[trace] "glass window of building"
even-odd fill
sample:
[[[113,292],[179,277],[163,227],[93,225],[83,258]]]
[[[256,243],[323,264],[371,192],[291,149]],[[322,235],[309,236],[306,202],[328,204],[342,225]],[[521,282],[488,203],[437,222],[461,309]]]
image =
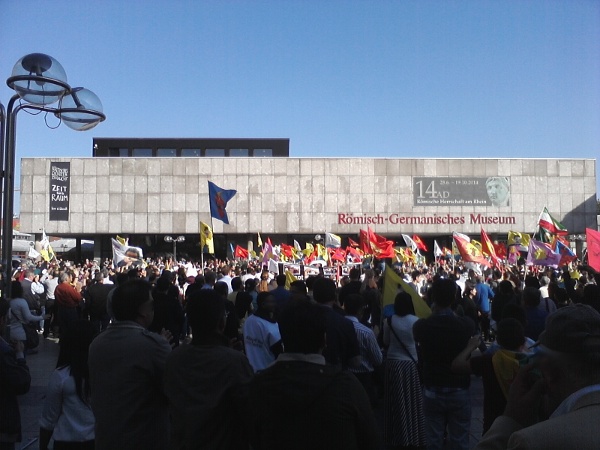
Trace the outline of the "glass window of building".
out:
[[[229,156],[234,157],[247,157],[249,156],[249,152],[248,149],[230,149],[229,154]]]
[[[176,155],[176,149],[168,148],[160,148],[158,149],[157,150],[157,157],[175,157]]]
[[[127,148],[119,148],[118,151],[118,156],[121,157],[125,157],[129,156],[129,149]]]
[[[256,157],[272,157],[272,149],[254,149],[253,155]]]
[[[146,148],[134,148],[133,151],[133,156],[136,157],[152,157],[152,149]]]
[[[186,148],[185,148],[181,150],[181,156],[184,157],[197,157],[201,156],[201,152],[200,149]]]
[[[225,156],[225,152],[224,149],[209,148],[211,149],[206,149],[205,154],[206,157],[223,157]]]

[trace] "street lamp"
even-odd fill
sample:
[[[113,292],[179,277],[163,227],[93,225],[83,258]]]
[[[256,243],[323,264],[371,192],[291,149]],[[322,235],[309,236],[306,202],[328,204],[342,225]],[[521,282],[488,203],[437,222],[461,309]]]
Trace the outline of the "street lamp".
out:
[[[177,262],[176,251],[177,247],[177,243],[184,242],[186,237],[181,235],[175,238],[171,236],[165,236],[164,239],[165,242],[172,242],[173,244],[173,258],[174,262]]]
[[[99,99],[92,91],[79,87],[72,88],[67,82],[66,74],[61,64],[50,56],[40,53],[33,53],[25,56],[16,62],[11,75],[7,80],[7,85],[17,93],[10,99],[6,110],[0,101],[0,149],[3,157],[0,163],[3,180],[2,205],[2,261],[6,266],[6,275],[10,274],[10,266],[12,262],[12,220],[13,216],[16,139],[16,117],[20,110],[51,113],[67,126],[77,131],[89,130],[106,119],[102,111],[102,105]],[[10,297],[10,279],[7,283],[3,293],[4,298]],[[56,106],[49,106],[58,103]]]

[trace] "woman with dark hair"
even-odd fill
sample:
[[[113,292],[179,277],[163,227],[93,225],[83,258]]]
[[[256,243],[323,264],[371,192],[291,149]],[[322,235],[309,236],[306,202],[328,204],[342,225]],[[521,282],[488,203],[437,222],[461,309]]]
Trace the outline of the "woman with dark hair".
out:
[[[503,308],[508,304],[518,304],[518,299],[513,286],[512,281],[504,280],[499,283],[497,292],[492,301],[491,308],[491,316],[493,320],[498,324],[502,318]]]
[[[59,356],[56,368],[50,376],[46,398],[40,422],[40,450],[47,450],[51,438],[54,437],[54,450],[94,450],[95,440],[94,430],[95,420],[90,405],[90,389],[88,363],[88,349],[95,335],[94,328],[90,322],[85,320],[77,320],[61,335]]]
[[[411,296],[405,292],[401,292],[395,297],[394,310],[394,315],[384,322],[383,344],[387,347],[387,358],[384,368],[384,389],[385,393],[384,414],[384,443],[394,448],[410,447],[415,448],[424,448],[426,444],[421,383],[417,363],[417,352],[412,329],[414,324],[417,320]]]
[[[9,322],[10,340],[16,340],[25,342],[27,339],[23,326],[28,324],[31,322],[38,322],[44,319],[44,316],[33,315],[30,310],[28,303],[23,297],[23,289],[21,283],[17,281],[12,281],[11,286],[11,291],[12,297],[9,302],[10,307],[9,318]]]

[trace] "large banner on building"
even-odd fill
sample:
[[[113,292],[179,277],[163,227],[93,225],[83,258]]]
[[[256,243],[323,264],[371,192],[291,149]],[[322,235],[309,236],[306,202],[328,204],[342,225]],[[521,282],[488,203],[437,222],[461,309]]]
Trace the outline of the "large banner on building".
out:
[[[491,206],[506,207],[510,206],[510,177],[495,176],[497,177],[413,177],[413,192],[414,206]]]
[[[69,221],[69,207],[70,185],[70,162],[50,162],[50,193],[49,216],[49,221]]]

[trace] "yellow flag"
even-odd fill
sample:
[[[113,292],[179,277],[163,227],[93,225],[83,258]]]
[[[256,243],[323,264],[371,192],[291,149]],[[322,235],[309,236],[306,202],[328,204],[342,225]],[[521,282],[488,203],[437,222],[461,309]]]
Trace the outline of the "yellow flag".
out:
[[[530,234],[510,231],[508,233],[508,245],[518,245],[525,251],[527,251],[531,239]]]
[[[328,255],[326,249],[323,245],[319,244],[317,244],[317,253],[318,257],[321,257],[324,261],[328,261]]]
[[[407,292],[412,298],[416,316],[420,318],[428,318],[431,314],[431,309],[415,290],[407,283],[388,265],[385,270],[383,294],[383,306],[393,305],[398,291],[398,286],[401,287],[403,291]]]
[[[115,239],[121,244],[124,246],[127,246],[128,244],[128,238],[124,238],[118,235],[117,235]]]
[[[306,247],[304,251],[303,249],[303,254],[306,256],[310,256],[314,251],[314,247],[312,244],[308,243],[306,243]]]
[[[214,254],[214,250],[213,233],[211,227],[204,222],[200,222],[200,232],[201,250],[202,254],[206,245],[208,248],[208,253]]]
[[[258,236],[257,241],[258,247],[262,248],[263,247],[263,243],[259,232],[258,234],[257,232]]]
[[[285,270],[286,281],[285,285],[285,289],[289,290],[290,288],[291,283],[292,283],[298,280],[297,279],[292,273],[290,270]]]

